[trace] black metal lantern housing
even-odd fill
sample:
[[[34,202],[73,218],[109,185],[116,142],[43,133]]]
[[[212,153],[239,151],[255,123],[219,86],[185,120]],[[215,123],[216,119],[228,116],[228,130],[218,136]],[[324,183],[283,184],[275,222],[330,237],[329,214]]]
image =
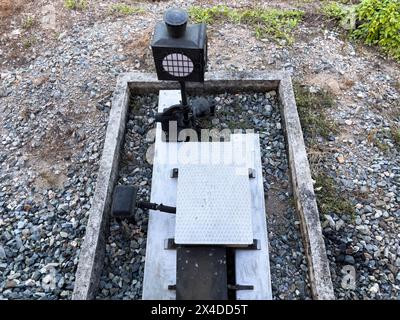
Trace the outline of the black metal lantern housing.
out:
[[[160,22],[156,25],[153,40],[151,44],[157,75],[159,80],[169,80],[183,82],[187,81],[196,82],[203,82],[207,61],[207,44],[206,25],[202,23],[200,24],[187,24],[188,16],[184,10],[180,9],[168,9],[165,13],[164,18],[164,22]]]
[[[166,141],[174,141],[180,132],[185,129],[194,129],[200,132],[200,129],[197,124],[196,118],[214,115],[215,107],[215,103],[211,103],[206,99],[201,97],[193,99],[189,105],[186,92],[186,82],[204,82],[204,78],[207,62],[207,45],[206,24],[187,24],[188,18],[187,12],[181,9],[173,8],[166,11],[164,15],[164,22],[160,22],[156,25],[153,39],[151,45],[157,73],[158,79],[176,81],[180,83],[182,99],[180,103],[169,107],[165,109],[161,113],[157,113],[155,117],[156,122],[161,122],[163,132],[165,133]],[[176,122],[177,130],[177,134],[170,135],[169,128],[169,122]]]

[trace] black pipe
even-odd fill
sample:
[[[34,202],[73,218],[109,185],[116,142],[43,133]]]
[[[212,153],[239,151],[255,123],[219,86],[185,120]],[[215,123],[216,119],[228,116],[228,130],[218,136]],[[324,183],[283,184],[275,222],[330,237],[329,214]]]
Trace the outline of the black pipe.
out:
[[[179,81],[181,88],[181,94],[182,104],[184,107],[183,115],[184,121],[187,126],[189,125],[189,114],[190,108],[188,108],[187,96],[186,91],[186,86],[185,81]]]
[[[176,207],[166,206],[162,204],[159,204],[147,202],[138,201],[136,206],[142,209],[147,209],[160,211],[170,213],[176,213]]]

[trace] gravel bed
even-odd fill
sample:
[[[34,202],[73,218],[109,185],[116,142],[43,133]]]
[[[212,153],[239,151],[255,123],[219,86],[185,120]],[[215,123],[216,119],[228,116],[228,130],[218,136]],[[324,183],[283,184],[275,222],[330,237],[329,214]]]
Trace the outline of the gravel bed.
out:
[[[56,93],[53,83],[49,82],[30,97],[29,105],[20,112],[14,112],[11,104],[6,106],[7,111],[2,129],[0,156],[0,299],[65,299],[71,296],[80,246],[84,237],[88,211],[95,186],[99,158],[103,143],[101,138],[105,130],[106,114],[85,110],[70,110],[60,105],[58,109],[54,108],[53,100],[43,104],[42,97],[50,92]],[[23,99],[27,96],[23,92],[32,85],[28,80],[22,80],[20,89],[12,93]],[[96,120],[99,124],[95,131],[91,122]]]
[[[354,215],[343,213],[331,212],[321,217],[336,299],[400,299],[400,238],[399,234],[400,220],[400,145],[391,132],[392,127],[400,128],[400,117],[398,102],[400,98],[399,81],[399,65],[378,56],[374,50],[369,50],[340,39],[340,32],[328,30],[320,34],[315,28],[301,27],[297,33],[313,35],[308,42],[296,44],[287,57],[287,69],[313,92],[327,89],[334,99],[334,106],[325,110],[329,120],[337,125],[338,133],[327,140],[321,137],[306,140],[307,151],[312,164],[312,173],[316,175],[322,173],[332,178],[342,197],[350,201],[355,211]]]
[[[295,211],[291,204],[292,194],[289,181],[285,145],[279,110],[276,99],[276,91],[267,93],[225,94],[209,97],[217,102],[217,115],[214,119],[202,120],[203,127],[235,130],[253,129],[260,134],[265,194],[267,198],[267,213],[273,295],[275,299],[310,299],[310,291],[308,283],[307,269],[298,222]],[[111,220],[110,232],[106,249],[106,263],[102,274],[98,299],[141,299],[145,255],[147,220],[147,212],[138,209],[134,222]],[[149,200],[151,185],[152,166],[146,162],[145,155],[150,145],[146,140],[147,131],[154,127],[153,118],[157,103],[157,96],[143,97],[136,96],[133,101],[127,127],[118,184],[135,184],[139,186],[140,197],[144,200]]]
[[[400,153],[390,132],[390,123],[385,118],[378,114],[364,109],[350,119],[342,112],[343,119],[337,121],[344,132],[352,127],[352,136],[336,137],[333,141],[320,143],[323,150],[332,150],[333,145],[339,141],[344,144],[340,152],[331,151],[324,161],[314,167],[314,171],[323,172],[334,179],[335,183],[342,194],[354,205],[355,213],[351,214],[330,212],[322,218],[323,232],[325,236],[328,256],[331,263],[331,269],[334,286],[337,298],[342,299],[400,299],[400,239],[398,229],[400,221]],[[375,134],[374,142],[370,142],[369,134],[374,133],[377,127],[382,129]],[[357,130],[352,126],[357,122]],[[387,145],[387,149],[382,149],[382,145]]]
[[[111,104],[111,96],[115,83],[115,76],[121,72],[121,59],[126,60],[121,53],[116,53],[119,47],[118,40],[111,40],[115,34],[128,38],[131,30],[123,29],[122,23],[86,29],[82,26],[73,26],[71,32],[61,34],[56,46],[48,46],[40,55],[32,54],[26,67],[9,70],[1,69],[0,90],[0,291],[0,299],[67,299],[71,297],[80,247],[84,236],[88,213],[95,185],[99,160],[104,140],[106,125]]]
[[[106,257],[97,299],[140,299],[142,291],[148,215],[148,210],[144,211],[137,209],[134,222],[117,220],[111,217],[110,232],[106,246]],[[147,162],[145,155],[152,142],[146,140],[147,132],[154,127],[154,117],[158,102],[158,95],[151,95],[147,96],[134,96],[131,103],[121,157],[119,176],[117,184],[135,185],[139,187],[138,196],[143,201],[150,201],[152,170],[152,165]]]

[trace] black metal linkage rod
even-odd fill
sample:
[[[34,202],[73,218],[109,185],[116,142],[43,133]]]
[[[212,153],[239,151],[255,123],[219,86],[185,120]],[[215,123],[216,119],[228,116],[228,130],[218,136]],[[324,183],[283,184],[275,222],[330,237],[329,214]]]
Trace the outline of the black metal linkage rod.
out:
[[[186,86],[185,81],[179,81],[181,88],[181,92],[182,104],[183,106],[187,106],[188,105],[187,101]]]
[[[176,207],[166,206],[162,204],[159,204],[147,202],[138,201],[136,206],[142,209],[147,209],[156,210],[169,213],[176,213]]]

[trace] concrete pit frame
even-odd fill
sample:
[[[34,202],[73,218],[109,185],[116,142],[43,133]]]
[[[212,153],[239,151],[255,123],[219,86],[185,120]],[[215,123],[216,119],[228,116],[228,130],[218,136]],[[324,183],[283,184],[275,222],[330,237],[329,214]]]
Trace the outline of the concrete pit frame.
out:
[[[275,90],[278,94],[282,122],[286,143],[290,175],[295,201],[296,212],[299,217],[313,299],[320,300],[330,300],[335,299],[329,266],[319,216],[303,134],[298,114],[290,75],[283,71],[251,71],[247,72],[218,72],[206,73],[204,83],[187,83],[188,94],[214,94],[227,92],[236,93],[249,91],[264,92]],[[80,252],[72,300],[87,300],[94,299],[98,288],[104,260],[108,223],[113,189],[117,179],[118,173],[120,149],[124,137],[130,96],[149,93],[156,93],[160,90],[179,89],[179,83],[158,81],[156,74],[136,72],[122,73],[118,78],[112,101],[112,106],[109,117],[104,146],[101,158],[96,185],[88,220],[85,237]]]

